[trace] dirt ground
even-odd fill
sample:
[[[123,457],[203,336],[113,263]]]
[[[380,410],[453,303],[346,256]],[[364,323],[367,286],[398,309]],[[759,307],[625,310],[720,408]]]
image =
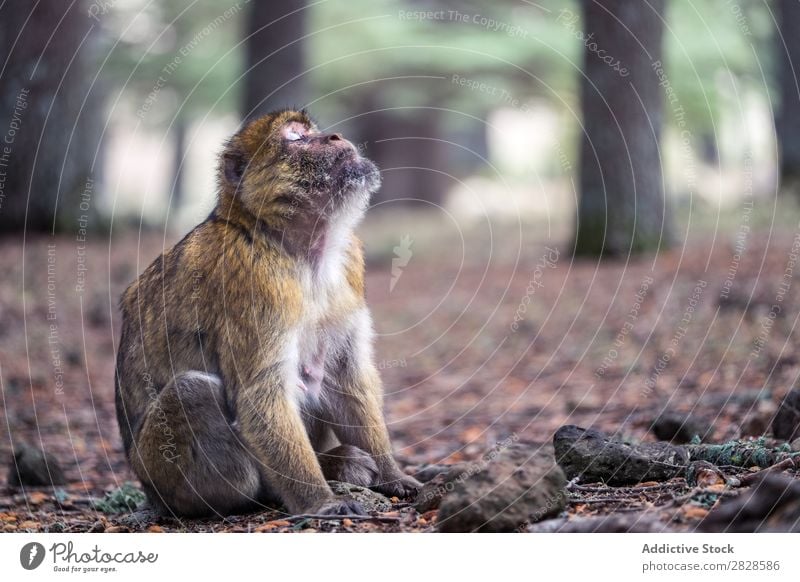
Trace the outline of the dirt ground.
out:
[[[377,330],[376,357],[386,385],[386,412],[398,458],[405,467],[476,459],[496,443],[510,436],[523,441],[549,443],[558,427],[567,424],[598,428],[632,440],[654,440],[648,426],[663,408],[691,413],[711,425],[710,441],[723,441],[766,431],[763,420],[797,380],[800,364],[796,351],[800,285],[793,281],[793,254],[799,243],[792,228],[763,228],[744,233],[735,225],[725,233],[694,232],[670,251],[651,258],[612,262],[572,261],[566,244],[548,243],[546,227],[534,237],[520,237],[519,225],[474,233],[411,234],[411,243],[392,235],[368,237],[368,297]],[[91,236],[85,243],[71,236],[0,239],[0,383],[3,426],[0,447],[4,468],[21,442],[43,448],[63,465],[68,484],[57,488],[11,488],[5,474],[0,475],[0,531],[433,531],[437,512],[420,515],[400,499],[390,511],[365,521],[286,520],[277,510],[217,520],[186,520],[101,512],[92,502],[133,479],[123,455],[114,411],[113,368],[119,321],[116,302],[123,289],[173,238],[158,232],[128,232],[105,239]],[[726,493],[701,503],[686,496],[689,486],[678,478],[671,483],[619,488],[582,484],[571,489],[567,517],[650,510],[677,527],[690,527]]]

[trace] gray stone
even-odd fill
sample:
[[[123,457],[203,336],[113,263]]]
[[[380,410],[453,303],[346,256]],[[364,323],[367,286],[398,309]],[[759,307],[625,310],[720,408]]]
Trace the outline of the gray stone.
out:
[[[62,468],[55,458],[39,449],[25,444],[17,446],[8,467],[8,485],[13,486],[40,486],[63,485],[66,481]]]
[[[688,414],[668,410],[662,412],[655,420],[650,429],[659,441],[667,441],[679,444],[690,443],[695,436],[698,436],[701,440],[705,440],[710,432],[710,425],[699,418]]]
[[[446,473],[450,471],[455,467],[465,465],[463,462],[455,465],[437,464],[430,464],[422,465],[416,468],[415,469],[413,475],[417,480],[423,483],[426,483],[443,473]]]
[[[610,485],[628,485],[646,481],[664,481],[682,475],[689,462],[689,455],[685,448],[667,443],[647,443],[633,445],[612,439],[599,431],[569,425],[559,428],[554,437],[555,457],[569,480],[579,476],[582,482],[603,482]]]
[[[385,512],[392,510],[392,503],[388,498],[381,494],[364,487],[337,481],[328,481],[331,488],[336,495],[344,496],[357,502],[368,512]]]
[[[445,484],[450,484],[441,500],[437,523],[438,529],[443,532],[501,532],[517,530],[526,523],[538,521],[560,513],[566,504],[565,479],[562,470],[556,465],[549,447],[513,444],[480,462],[458,472],[449,472],[444,479]]]
[[[786,395],[781,403],[772,423],[773,434],[775,438],[787,441],[792,441],[800,436],[800,390],[793,389]]]

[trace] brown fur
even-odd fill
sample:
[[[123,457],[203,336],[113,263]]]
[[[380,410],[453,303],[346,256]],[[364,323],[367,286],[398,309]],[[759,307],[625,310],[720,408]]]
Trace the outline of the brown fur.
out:
[[[148,267],[122,296],[123,325],[117,360],[116,392],[118,419],[129,460],[154,506],[181,515],[223,514],[244,510],[266,500],[279,500],[292,512],[350,513],[361,509],[352,503],[334,498],[325,478],[349,478],[391,494],[407,495],[420,484],[401,473],[394,462],[382,412],[381,382],[369,355],[369,341],[362,321],[369,321],[364,300],[364,266],[360,242],[350,231],[379,182],[377,169],[338,134],[321,134],[304,112],[279,111],[252,122],[230,140],[221,158],[219,203],[208,218]],[[336,262],[337,245],[341,247],[341,263]]]

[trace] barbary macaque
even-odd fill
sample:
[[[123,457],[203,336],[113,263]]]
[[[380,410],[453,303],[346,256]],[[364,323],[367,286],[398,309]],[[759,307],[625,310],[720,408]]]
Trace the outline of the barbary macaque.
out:
[[[390,496],[409,497],[421,484],[401,471],[394,459],[382,409],[382,384],[373,361],[371,317],[364,298],[364,263],[361,244],[353,233],[381,179],[376,166],[338,133],[323,133],[304,111],[281,110],[250,122],[229,140],[220,159],[218,203],[207,219],[155,260],[125,292],[121,300],[122,328],[116,367],[116,411],[127,456],[154,509],[181,516],[226,515],[281,501],[291,513],[338,515],[364,512],[357,502],[335,496],[325,480],[340,480],[372,488]]]

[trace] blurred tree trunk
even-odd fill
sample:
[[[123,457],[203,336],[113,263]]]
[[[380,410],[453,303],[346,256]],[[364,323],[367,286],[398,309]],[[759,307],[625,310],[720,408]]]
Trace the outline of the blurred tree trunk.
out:
[[[184,199],[184,169],[186,150],[186,143],[187,123],[183,116],[179,113],[174,122],[171,131],[174,144],[174,152],[172,174],[172,185],[171,192],[170,207],[176,211],[180,211],[182,207]]]
[[[251,3],[247,17],[246,60],[243,112],[245,118],[252,119],[276,109],[289,107],[300,108],[308,101],[305,58],[304,51],[306,28],[307,9],[305,0],[260,0]]]
[[[662,97],[658,78],[651,65],[661,59],[665,0],[652,0],[646,4],[636,0],[586,0],[583,4],[584,28],[584,77],[582,81],[582,110],[584,130],[580,152],[580,191],[575,240],[575,254],[590,256],[624,256],[630,253],[654,251],[670,243],[669,215],[666,208],[659,151],[659,143],[662,121]]]
[[[800,181],[800,2],[796,0],[778,0],[777,7],[780,34],[776,36],[777,52],[776,56],[779,80],[780,102],[779,114],[776,120],[776,126],[779,149],[781,182],[785,185],[798,185]]]
[[[430,210],[444,202],[446,192],[453,184],[453,180],[447,174],[452,168],[447,155],[447,144],[442,143],[441,112],[431,109],[420,108],[401,112],[393,111],[381,111],[381,103],[387,103],[377,92],[364,93],[357,107],[356,139],[362,144],[365,155],[377,163],[381,171],[383,183],[381,189],[373,196],[372,204],[384,208],[383,202],[396,201],[407,206],[418,206]]]
[[[89,63],[92,49],[91,20],[82,1],[43,0],[38,3],[12,2],[0,6],[0,54],[5,63],[0,76],[0,233],[26,231],[77,230],[80,219],[82,228],[94,229],[99,227],[95,200],[98,164],[94,162],[99,147],[102,128],[102,88],[96,85],[90,90]]]

